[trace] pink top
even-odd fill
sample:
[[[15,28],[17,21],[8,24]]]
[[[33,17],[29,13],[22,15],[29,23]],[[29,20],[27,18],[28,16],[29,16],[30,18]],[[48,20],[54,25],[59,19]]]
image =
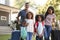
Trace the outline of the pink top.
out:
[[[48,14],[45,20],[45,25],[48,25],[52,26],[52,19],[56,17],[55,14],[50,15],[52,14]]]

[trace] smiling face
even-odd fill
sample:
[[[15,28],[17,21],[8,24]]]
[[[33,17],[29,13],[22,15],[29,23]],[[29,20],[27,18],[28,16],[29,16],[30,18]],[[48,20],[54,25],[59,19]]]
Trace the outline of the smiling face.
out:
[[[41,21],[42,20],[40,16],[38,16],[37,20],[38,18],[38,21]]]
[[[28,18],[31,19],[32,17],[31,13],[28,13]]]
[[[51,6],[49,6],[47,12],[49,14],[53,14],[54,12],[54,8]]]
[[[29,3],[26,3],[25,5],[25,9],[28,10],[29,6]]]
[[[29,19],[33,19],[33,13],[32,12],[28,12],[26,15],[26,18]]]
[[[52,9],[48,9],[48,13],[51,14],[53,13],[53,10]]]

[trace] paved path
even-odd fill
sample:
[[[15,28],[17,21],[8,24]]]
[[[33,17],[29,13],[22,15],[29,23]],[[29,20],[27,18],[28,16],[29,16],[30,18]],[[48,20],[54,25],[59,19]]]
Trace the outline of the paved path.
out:
[[[11,34],[12,31],[10,27],[8,26],[0,26],[0,34]]]

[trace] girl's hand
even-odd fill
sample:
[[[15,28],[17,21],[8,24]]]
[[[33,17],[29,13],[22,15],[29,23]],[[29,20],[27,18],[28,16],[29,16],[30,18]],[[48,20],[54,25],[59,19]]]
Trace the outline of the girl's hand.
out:
[[[28,23],[26,23],[26,26],[28,26]]]
[[[40,38],[43,37],[43,34],[40,34],[39,36]]]
[[[33,33],[33,36],[35,36],[35,33]]]
[[[39,36],[39,37],[43,37],[44,31],[43,29],[43,31]]]

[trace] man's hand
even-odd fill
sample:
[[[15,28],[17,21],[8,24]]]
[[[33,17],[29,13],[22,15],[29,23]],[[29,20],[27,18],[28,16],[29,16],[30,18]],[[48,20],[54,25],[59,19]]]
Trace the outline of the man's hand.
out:
[[[18,23],[19,24],[21,24],[19,20]]]

